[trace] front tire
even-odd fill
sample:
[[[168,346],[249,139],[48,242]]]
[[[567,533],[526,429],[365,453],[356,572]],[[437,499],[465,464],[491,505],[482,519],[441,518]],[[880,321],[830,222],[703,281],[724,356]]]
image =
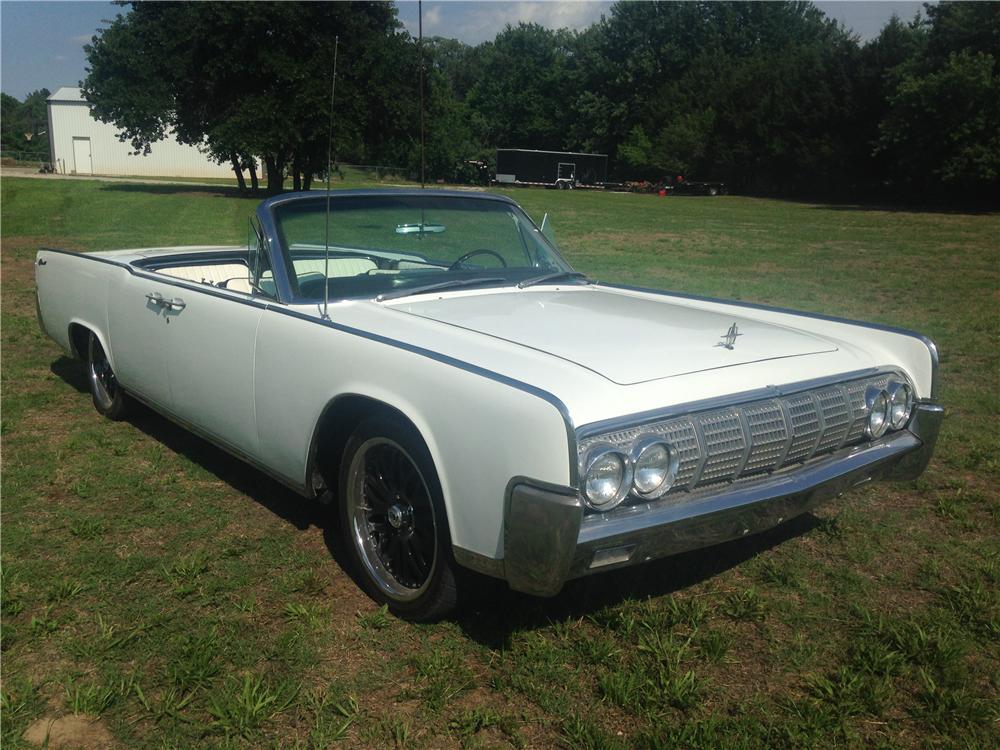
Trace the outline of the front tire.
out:
[[[128,408],[127,396],[118,382],[102,345],[96,334],[90,331],[87,346],[87,371],[88,381],[95,409],[110,419],[117,421],[125,418]]]
[[[454,609],[457,599],[450,540],[440,487],[429,452],[416,430],[393,420],[377,417],[363,421],[348,440],[341,461],[338,509],[345,546],[356,574],[367,593],[402,618],[415,621],[431,621],[439,619]]]

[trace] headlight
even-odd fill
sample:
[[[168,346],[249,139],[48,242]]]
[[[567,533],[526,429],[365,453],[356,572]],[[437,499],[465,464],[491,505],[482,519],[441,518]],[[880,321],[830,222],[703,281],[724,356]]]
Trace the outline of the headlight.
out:
[[[660,497],[668,491],[676,478],[679,466],[678,456],[669,444],[658,438],[649,437],[645,439],[637,441],[632,451],[634,468],[633,485],[637,495],[645,499],[654,499]]]
[[[887,389],[889,400],[889,423],[892,429],[902,429],[909,420],[913,405],[913,392],[908,384],[896,381],[890,381]]]
[[[869,438],[875,439],[881,437],[887,430],[889,423],[889,400],[887,392],[872,386],[867,389],[865,396],[866,402],[869,413],[866,429],[866,433]]]
[[[600,444],[593,447],[587,455],[584,479],[584,494],[591,507],[603,511],[609,510],[617,506],[627,495],[632,484],[633,472],[631,459],[614,446],[609,444]]]

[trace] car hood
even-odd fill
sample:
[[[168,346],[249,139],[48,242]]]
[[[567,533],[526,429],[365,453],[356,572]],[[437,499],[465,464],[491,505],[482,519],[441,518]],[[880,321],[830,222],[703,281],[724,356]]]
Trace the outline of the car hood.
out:
[[[680,299],[650,299],[607,288],[591,286],[519,290],[515,288],[407,299],[391,303],[390,309],[468,330],[530,348],[567,360],[594,372],[615,383],[625,385],[768,360],[796,357],[838,351],[834,341],[796,329],[688,306]],[[721,344],[734,323],[740,333],[731,349]]]

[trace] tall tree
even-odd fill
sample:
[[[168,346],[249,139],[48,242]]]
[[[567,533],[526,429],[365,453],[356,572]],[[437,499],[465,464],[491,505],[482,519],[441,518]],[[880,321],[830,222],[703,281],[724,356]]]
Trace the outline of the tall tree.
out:
[[[47,113],[47,100],[50,95],[49,90],[45,88],[31,92],[22,102],[7,94],[0,94],[2,101],[0,116],[0,141],[3,149],[13,151],[31,159],[50,160],[49,147]]]
[[[897,192],[913,196],[956,197],[995,195],[1000,187],[1000,3],[972,3],[946,2],[926,6],[926,18],[917,20],[904,39],[902,59],[886,61],[884,105],[874,157],[887,165],[888,181]],[[879,38],[900,32],[890,23]]]
[[[115,124],[138,152],[148,151],[150,145],[172,130],[180,141],[199,146],[220,162],[231,161],[236,171],[259,156],[266,168],[269,191],[281,190],[286,171],[291,172],[296,187],[307,187],[312,175],[325,169],[332,64],[335,39],[340,38],[336,115],[337,148],[369,156],[392,151],[397,140],[406,140],[412,119],[399,117],[397,102],[407,102],[392,63],[412,61],[413,52],[408,35],[400,34],[393,5],[377,2],[333,3],[138,3],[85,46],[90,69],[82,87],[96,117]]]

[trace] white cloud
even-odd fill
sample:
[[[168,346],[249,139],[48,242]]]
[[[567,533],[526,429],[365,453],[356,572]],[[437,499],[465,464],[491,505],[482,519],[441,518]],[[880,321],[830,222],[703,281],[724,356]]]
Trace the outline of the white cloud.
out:
[[[551,29],[566,28],[580,30],[599,20],[602,14],[607,14],[611,5],[610,1],[562,0],[507,2],[484,2],[441,2],[425,7],[423,28],[425,34],[456,38],[464,42],[473,44],[492,39],[508,24],[515,25],[519,22],[534,23]],[[416,3],[406,3],[407,7],[401,2],[401,17],[407,29],[415,35],[417,30]]]
[[[440,5],[435,5],[429,7],[424,14],[423,23],[424,29],[431,35],[438,35],[437,32],[442,24],[442,9]]]

